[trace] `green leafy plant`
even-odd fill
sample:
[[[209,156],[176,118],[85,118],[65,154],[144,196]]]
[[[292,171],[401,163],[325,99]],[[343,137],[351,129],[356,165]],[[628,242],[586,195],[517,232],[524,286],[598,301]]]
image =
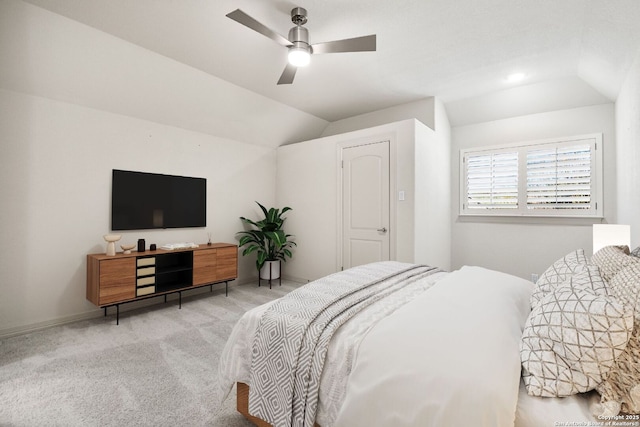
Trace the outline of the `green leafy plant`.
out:
[[[260,270],[266,261],[272,261],[281,260],[286,262],[286,257],[292,257],[291,247],[297,246],[295,242],[291,240],[292,235],[286,234],[282,228],[286,218],[283,218],[283,214],[293,209],[289,207],[282,208],[282,210],[274,208],[266,209],[261,203],[256,202],[264,214],[264,218],[258,221],[254,221],[244,217],[240,217],[243,223],[254,228],[236,233],[239,238],[239,246],[244,248],[242,255],[245,256],[255,252],[257,253],[256,267]]]

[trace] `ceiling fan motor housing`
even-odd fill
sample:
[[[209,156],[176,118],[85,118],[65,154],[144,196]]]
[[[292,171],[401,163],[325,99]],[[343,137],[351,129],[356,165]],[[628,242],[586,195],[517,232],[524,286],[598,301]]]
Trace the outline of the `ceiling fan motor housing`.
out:
[[[305,27],[297,26],[296,27],[292,27],[289,31],[288,37],[289,41],[295,44],[299,41],[308,45],[309,39],[308,35],[308,31]]]
[[[307,10],[301,7],[296,7],[291,10],[291,19],[294,24],[298,26],[304,25],[307,21]]]

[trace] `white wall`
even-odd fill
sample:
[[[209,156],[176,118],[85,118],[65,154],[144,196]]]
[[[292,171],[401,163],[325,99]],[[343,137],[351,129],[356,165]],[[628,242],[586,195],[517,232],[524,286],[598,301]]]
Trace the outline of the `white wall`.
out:
[[[207,232],[213,232],[213,241],[236,242],[234,233],[242,228],[238,216],[251,214],[254,199],[269,204],[275,202],[275,151],[270,148],[247,144],[66,103],[0,90],[0,128],[3,134],[0,149],[0,240],[3,244],[0,259],[0,334],[28,326],[63,320],[95,312],[96,308],[85,299],[86,253],[103,252],[106,246],[102,236],[110,232],[110,199],[111,171],[115,168],[207,178],[207,228],[123,232],[121,243],[135,243],[139,237],[156,244],[185,241],[207,242]],[[254,274],[252,266],[242,264],[241,281]]]
[[[619,223],[631,225],[631,246],[640,246],[640,112],[640,52],[639,52],[624,82],[615,105],[617,141],[616,165],[617,169],[617,206]]]
[[[292,259],[284,265],[284,276],[301,280],[313,280],[339,270],[339,244],[341,238],[337,221],[340,216],[338,198],[339,192],[338,161],[341,144],[368,143],[390,140],[391,191],[395,195],[399,190],[405,191],[405,201],[399,201],[395,196],[391,198],[390,232],[391,242],[391,259],[407,262],[423,262],[447,268],[450,262],[449,239],[449,212],[446,206],[443,211],[433,204],[424,205],[423,201],[430,195],[445,197],[448,205],[448,165],[431,157],[435,153],[443,153],[448,160],[448,141],[438,141],[433,130],[412,119],[403,121],[285,146],[278,148],[277,199],[279,207],[288,206],[294,209],[287,213],[286,231],[296,236],[297,248]],[[422,181],[440,171],[440,180],[434,184]],[[435,211],[437,221],[431,221],[429,215]],[[427,190],[429,185],[440,185],[439,189]],[[440,227],[434,233],[430,233],[429,227]],[[427,158],[421,158],[424,153]]]
[[[231,84],[218,78],[103,32],[19,0],[1,0],[0,8],[0,88],[67,102],[192,130],[216,136],[275,148],[283,143],[300,141],[318,137],[327,125],[326,121]]]
[[[434,120],[436,132],[416,122],[415,166],[415,178],[416,196],[414,220],[415,224],[415,261],[439,267],[445,270],[451,270],[451,212],[450,208],[451,190],[450,173],[451,143],[451,128],[442,103],[439,99],[435,99]]]
[[[587,253],[591,253],[592,221],[587,220],[539,219],[487,219],[459,218],[459,149],[503,144],[549,138],[602,132],[604,149],[604,206],[605,222],[616,222],[616,207],[615,202],[616,184],[614,104],[599,105],[537,114],[453,128],[452,133],[453,150],[452,155],[452,268],[458,268],[464,265],[477,265],[502,271],[529,279],[532,273],[541,273],[557,258],[577,248],[584,248]]]
[[[313,280],[338,270],[335,242],[336,241],[338,210],[336,204],[338,191],[336,182],[337,170],[336,144],[323,139],[313,143],[305,143],[291,144],[277,149],[277,206],[281,208],[287,205],[293,209],[286,214],[285,229],[287,233],[293,234],[297,247],[293,249],[293,257],[283,265],[283,276],[304,281]]]
[[[437,131],[435,118],[436,100],[433,96],[427,98],[360,115],[329,123],[320,136],[324,137],[341,134],[357,130],[409,119],[416,119],[432,129]]]

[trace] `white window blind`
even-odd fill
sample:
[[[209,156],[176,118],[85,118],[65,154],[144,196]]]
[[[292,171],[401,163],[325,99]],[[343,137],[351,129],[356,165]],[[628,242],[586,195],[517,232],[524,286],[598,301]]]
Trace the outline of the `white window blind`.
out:
[[[589,144],[565,147],[557,147],[548,149],[532,150],[527,153],[527,209],[547,209],[578,210],[591,209],[591,148]]]
[[[602,177],[601,134],[590,135],[533,142],[481,149],[461,150],[461,215],[555,216],[602,216]]]
[[[475,155],[470,155],[467,159],[467,175],[468,195],[467,200],[468,208],[472,210],[481,209],[516,209],[518,205],[518,152],[498,152],[496,153],[482,153]]]

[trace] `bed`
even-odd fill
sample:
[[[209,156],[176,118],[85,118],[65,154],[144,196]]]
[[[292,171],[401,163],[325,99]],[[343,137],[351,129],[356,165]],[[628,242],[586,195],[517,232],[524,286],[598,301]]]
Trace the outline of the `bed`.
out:
[[[600,395],[592,389],[568,393],[560,387],[562,397],[544,397],[550,388],[548,378],[536,376],[535,363],[523,359],[533,347],[543,345],[532,338],[523,346],[523,338],[539,305],[546,307],[546,294],[553,294],[555,288],[563,289],[580,268],[559,268],[557,264],[572,262],[575,256],[568,256],[553,264],[537,284],[511,275],[478,267],[466,266],[451,273],[430,267],[391,261],[360,266],[331,275],[305,285],[282,298],[249,311],[236,324],[223,351],[220,363],[220,388],[225,398],[236,385],[239,411],[258,426],[344,426],[518,426],[599,425],[618,416],[621,408],[604,411]],[[623,325],[611,357],[618,359],[625,349],[633,328],[633,312],[621,310],[616,328]],[[596,375],[588,372],[589,388]],[[566,369],[555,369],[566,379]],[[568,368],[577,377],[575,365]]]

